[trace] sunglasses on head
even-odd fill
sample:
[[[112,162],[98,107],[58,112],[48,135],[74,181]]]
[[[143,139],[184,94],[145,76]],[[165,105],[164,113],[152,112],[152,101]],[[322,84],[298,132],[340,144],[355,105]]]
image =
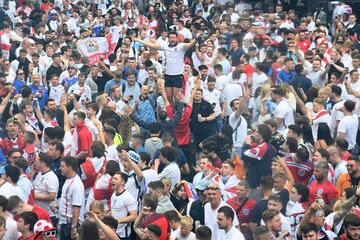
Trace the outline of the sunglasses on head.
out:
[[[213,186],[211,186],[206,189],[208,190],[219,190],[219,187]]]
[[[50,231],[44,232],[41,234],[45,237],[55,237],[57,233],[57,231],[56,230],[52,230]]]

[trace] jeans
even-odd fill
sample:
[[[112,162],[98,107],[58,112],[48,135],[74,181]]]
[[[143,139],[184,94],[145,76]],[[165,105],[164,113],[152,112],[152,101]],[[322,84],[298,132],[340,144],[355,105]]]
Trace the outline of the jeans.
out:
[[[214,128],[216,133],[220,132],[220,131],[223,127],[224,123],[223,125],[223,120],[221,116],[222,115],[218,115],[215,119]]]
[[[71,235],[71,229],[72,231],[71,227],[72,223],[70,222],[66,224],[61,224],[60,227],[60,240],[72,240]]]

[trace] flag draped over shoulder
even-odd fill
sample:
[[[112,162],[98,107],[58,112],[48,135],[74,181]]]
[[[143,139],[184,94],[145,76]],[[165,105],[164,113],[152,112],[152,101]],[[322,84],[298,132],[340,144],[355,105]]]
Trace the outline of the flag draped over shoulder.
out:
[[[101,58],[106,59],[108,58],[109,50],[109,42],[107,38],[103,37],[90,37],[92,38],[87,38],[79,41],[77,45],[78,50],[80,51],[82,55],[87,56],[89,59],[89,63],[92,64],[97,64],[100,60]]]

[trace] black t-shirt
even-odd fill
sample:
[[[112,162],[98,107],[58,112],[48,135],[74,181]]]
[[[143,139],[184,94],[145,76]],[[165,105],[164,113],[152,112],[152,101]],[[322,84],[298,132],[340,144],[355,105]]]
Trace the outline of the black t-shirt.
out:
[[[335,72],[336,72],[340,75],[343,73],[341,72],[336,69],[334,65],[330,65],[330,66],[328,74],[328,80],[330,80],[331,74]],[[344,64],[342,62],[338,61],[336,62],[335,63],[335,64],[341,67],[344,67]]]
[[[62,66],[57,67],[53,65],[51,65],[48,69],[46,73],[46,79],[49,81],[50,80],[52,75],[54,74],[58,76],[59,78],[60,76],[63,71],[61,67]]]
[[[202,133],[207,132],[210,134],[207,136],[211,135],[211,131],[213,122],[207,122],[209,121],[201,122],[198,121],[198,117],[199,113],[202,117],[207,117],[214,113],[213,109],[211,105],[208,101],[202,100],[200,101],[202,102],[196,103],[194,102],[191,116],[190,127],[192,132],[200,132]]]
[[[256,224],[260,225],[262,217],[262,214],[266,209],[267,211],[268,201],[267,199],[263,199],[256,203],[253,209],[251,218],[250,222],[253,223],[258,223]]]
[[[350,178],[351,180],[351,185],[353,189],[357,189],[360,181],[360,177],[356,178]]]

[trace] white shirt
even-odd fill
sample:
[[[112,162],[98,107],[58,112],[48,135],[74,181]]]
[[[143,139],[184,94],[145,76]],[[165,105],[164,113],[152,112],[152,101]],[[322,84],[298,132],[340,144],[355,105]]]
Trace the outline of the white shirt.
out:
[[[35,194],[44,194],[55,193],[57,194],[59,186],[59,183],[58,178],[55,173],[51,170],[48,171],[42,174],[41,172],[37,174],[33,183],[34,187],[34,190]],[[50,210],[50,204],[54,202],[54,201],[35,200],[35,203],[41,207],[48,211]]]
[[[54,99],[54,100],[56,104],[56,106],[60,106],[61,97],[63,92],[64,92],[64,88],[63,86],[59,84],[58,86],[54,86],[50,85],[49,88],[50,89],[49,94],[49,99]]]
[[[278,214],[280,214],[281,224],[281,232],[286,231],[290,232],[291,234],[291,227],[286,217],[281,213]],[[262,225],[265,225],[264,221],[262,219],[260,224]]]
[[[164,176],[165,177],[169,178],[171,182],[172,188],[174,188],[176,184],[180,182],[181,178],[181,173],[179,167],[176,162],[172,162],[163,169],[163,170],[159,175],[159,176],[161,180]]]
[[[322,78],[323,71],[321,70],[315,71],[312,69],[307,73],[306,77],[308,77],[311,81],[313,86],[317,86],[321,88],[322,87],[325,85],[325,81],[323,80],[326,80]]]
[[[204,222],[205,220],[205,225],[209,227],[212,231],[212,235],[211,240],[216,240],[223,239],[226,231],[219,229],[217,222],[217,219],[218,209],[223,206],[229,206],[228,204],[223,201],[222,200],[218,208],[216,209],[212,209],[210,203],[206,203],[204,206],[204,211],[205,217]],[[239,225],[238,219],[236,214],[234,210],[234,213],[233,226],[235,226]]]
[[[221,112],[220,102],[221,92],[217,89],[212,90],[214,91],[209,91],[207,88],[203,90],[203,94],[204,100],[208,101],[210,104],[214,104],[215,102],[215,108],[213,109],[215,114],[215,116],[219,116]]]
[[[215,87],[222,92],[229,82],[229,80],[228,76],[224,75],[219,75],[221,76],[216,77],[216,83]]]
[[[294,124],[294,116],[293,111],[294,111],[290,104],[286,99],[282,99],[276,107],[275,109],[274,116],[275,117],[283,119],[283,120],[281,124],[278,128],[279,133],[280,133],[284,134],[287,126]]]
[[[4,240],[18,240],[19,236],[20,236],[18,231],[17,230],[17,224],[16,222],[11,216],[7,216],[6,221],[6,229],[5,236],[1,239]]]
[[[223,97],[227,108],[226,109],[226,115],[229,116],[232,112],[232,110],[230,106],[230,102],[235,99],[237,99],[242,96],[244,95],[244,86],[240,83],[239,83],[231,82],[233,83],[229,83],[225,88],[223,92]]]
[[[331,120],[330,129],[332,137],[334,136],[334,133],[336,129],[337,121],[340,121],[343,117],[344,116],[343,112],[338,110],[339,109],[343,106],[344,102],[342,99],[341,101],[337,102],[333,107],[331,111]]]
[[[20,187],[22,194],[26,200],[27,203],[28,201],[30,196],[33,189],[33,185],[29,178],[24,174],[21,174],[17,183],[18,186]]]
[[[73,214],[73,206],[81,207],[80,210],[79,219],[78,221],[80,225],[84,218],[85,200],[85,193],[84,186],[79,176],[75,174],[75,176],[66,180],[63,186],[60,200],[59,209],[60,216],[59,219],[59,224],[65,224],[72,220]]]
[[[116,150],[117,146],[118,145],[114,144],[113,145],[106,147],[106,152],[105,154],[107,162],[109,160],[113,160],[117,162],[121,161],[120,160],[118,155],[118,151]]]
[[[17,196],[21,198],[22,199],[24,198],[22,193],[21,192],[19,187],[16,187],[8,182],[4,182],[0,187],[0,195],[2,195],[8,199],[9,198],[12,196]]]
[[[226,240],[245,240],[245,239],[242,233],[234,226],[233,225],[229,231],[225,233],[224,237],[221,239]]]
[[[157,173],[153,169],[149,168],[148,169],[142,170],[142,171],[144,178],[143,182],[142,191],[144,193],[148,193],[148,191],[147,187],[150,182],[156,181],[160,180],[160,178]]]
[[[166,74],[169,75],[178,75],[183,74],[184,68],[184,63],[183,59],[185,54],[184,43],[180,43],[176,45],[178,46],[172,47],[166,46],[162,46],[161,50],[163,50],[165,55],[166,67]]]
[[[232,128],[234,132],[233,131],[232,137],[233,141],[233,145],[236,147],[242,147],[245,141],[245,137],[247,136],[247,122],[244,117],[240,115],[240,118],[235,118],[235,112],[234,112],[230,115],[229,120],[229,124]],[[235,129],[237,125],[240,120],[241,117],[241,122],[239,126],[238,126],[236,130]]]
[[[268,80],[268,76],[264,73],[262,72],[259,74],[255,72],[253,74],[252,82],[253,80],[252,85],[252,96],[256,95],[255,94],[256,89],[262,86],[264,82],[266,82]]]
[[[185,39],[188,38],[186,39],[191,39],[193,38],[190,30],[184,27],[183,29],[178,31],[178,33],[182,35]]]
[[[356,140],[358,125],[358,117],[355,115],[352,115],[348,116],[344,116],[340,121],[338,127],[338,136],[340,132],[345,134],[345,140],[348,142],[349,146],[348,148],[349,150],[354,149],[354,148],[356,144]]]
[[[78,85],[80,84],[76,83],[72,85],[71,85],[69,89],[68,90],[68,94],[72,93],[75,94],[79,95],[81,90],[84,89],[84,91],[81,95],[79,101],[80,104],[83,105],[82,102],[83,100],[84,102],[87,98],[90,102],[92,99],[91,90],[89,86],[87,85],[85,85],[82,87]]]
[[[180,226],[179,228],[171,233],[171,237],[177,240],[196,240],[196,236],[195,233],[191,232],[190,233],[187,237],[182,237],[180,231]]]
[[[128,216],[128,213],[133,210],[137,210],[137,202],[133,196],[126,190],[125,189],[123,193],[117,194],[114,192],[111,198],[111,216],[118,220],[124,217]],[[118,224],[118,226],[116,232],[120,237],[128,237],[129,236],[131,232],[131,228],[130,224]],[[128,235],[126,236],[126,231]]]
[[[342,160],[335,166],[334,170],[335,174],[335,183],[336,183],[338,179],[343,173],[347,173],[346,161]]]

